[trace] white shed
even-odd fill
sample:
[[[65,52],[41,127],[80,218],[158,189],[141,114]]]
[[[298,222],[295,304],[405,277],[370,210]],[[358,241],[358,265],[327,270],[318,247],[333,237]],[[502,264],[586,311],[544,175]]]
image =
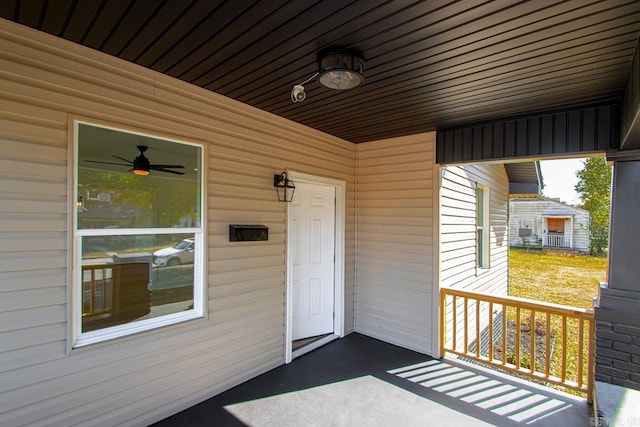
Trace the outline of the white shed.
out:
[[[590,246],[590,215],[588,211],[567,204],[555,199],[541,197],[539,198],[514,198],[510,200],[510,246],[539,246],[547,248],[575,250],[581,253],[588,253]]]

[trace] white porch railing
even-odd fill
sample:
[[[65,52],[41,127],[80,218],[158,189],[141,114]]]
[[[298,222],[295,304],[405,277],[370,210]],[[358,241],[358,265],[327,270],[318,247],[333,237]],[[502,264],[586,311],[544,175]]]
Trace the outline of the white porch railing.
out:
[[[569,240],[565,235],[556,235],[546,234],[544,242],[544,246],[564,248],[565,247],[570,247]]]

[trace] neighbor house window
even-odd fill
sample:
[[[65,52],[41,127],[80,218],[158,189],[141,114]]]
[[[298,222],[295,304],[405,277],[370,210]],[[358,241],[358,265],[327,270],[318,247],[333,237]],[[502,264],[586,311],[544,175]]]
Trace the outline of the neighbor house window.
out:
[[[204,314],[203,291],[204,287],[203,178],[203,148],[199,145],[80,122],[75,122],[75,146],[74,251],[73,265],[74,277],[74,346],[81,346],[200,317]]]
[[[476,194],[476,233],[477,237],[476,254],[476,266],[480,269],[484,269],[489,268],[489,244],[490,240],[489,207],[489,189],[480,185],[477,185]]]

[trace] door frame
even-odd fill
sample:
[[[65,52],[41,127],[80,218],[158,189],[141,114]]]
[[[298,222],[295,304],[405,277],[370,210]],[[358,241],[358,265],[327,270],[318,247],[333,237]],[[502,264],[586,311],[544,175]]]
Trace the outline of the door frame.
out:
[[[291,248],[291,242],[287,233],[286,246],[287,253],[286,276],[285,322],[285,363],[290,363],[294,358],[330,341],[339,337],[344,337],[345,332],[344,323],[345,295],[344,279],[345,263],[345,225],[346,181],[328,178],[292,171],[287,171],[288,177],[295,183],[302,183],[334,187],[336,200],[335,207],[335,230],[334,249],[335,253],[334,270],[334,334],[320,340],[315,343],[298,350],[294,353],[292,347],[293,317],[293,297],[291,264],[293,260]],[[287,221],[286,228],[288,233],[291,223],[291,209],[287,205]]]

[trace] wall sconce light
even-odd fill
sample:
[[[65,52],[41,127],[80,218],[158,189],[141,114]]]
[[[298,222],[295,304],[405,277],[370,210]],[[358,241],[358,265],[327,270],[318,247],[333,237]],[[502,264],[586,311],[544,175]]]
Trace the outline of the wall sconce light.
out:
[[[84,203],[84,199],[82,196],[78,196],[77,203],[77,211],[80,212],[78,213],[87,211],[87,210]]]
[[[295,186],[293,182],[287,178],[287,172],[283,172],[279,175],[274,175],[274,187],[276,187],[277,192],[279,201],[288,202],[292,201],[295,190]]]

